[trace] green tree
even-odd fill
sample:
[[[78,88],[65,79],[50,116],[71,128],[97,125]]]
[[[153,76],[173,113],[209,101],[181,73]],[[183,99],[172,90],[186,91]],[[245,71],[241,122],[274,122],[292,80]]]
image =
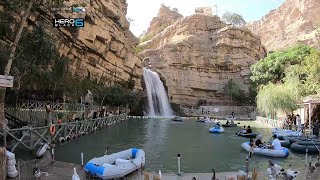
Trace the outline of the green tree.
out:
[[[293,66],[294,65],[300,65],[303,60],[309,55],[310,55],[312,48],[309,47],[304,45],[299,45],[292,47],[285,51],[274,52],[270,54],[266,57],[250,67],[252,76],[250,77],[251,81],[257,85],[265,85],[271,82],[273,83],[282,82],[286,75],[286,70]]]
[[[231,98],[231,102],[232,100],[236,100],[238,102],[242,102],[240,101],[244,100],[245,93],[244,92],[233,80],[234,79],[230,79],[227,84],[226,84],[224,88],[224,92]]]
[[[222,15],[222,20],[227,23],[237,26],[244,26],[246,23],[242,15],[236,13],[226,12]]]
[[[271,115],[273,118],[277,111],[287,112],[291,112],[297,108],[298,96],[292,87],[286,84],[277,84],[269,83],[269,84],[261,86],[258,92],[257,99],[257,107],[259,112],[267,116],[267,115]]]

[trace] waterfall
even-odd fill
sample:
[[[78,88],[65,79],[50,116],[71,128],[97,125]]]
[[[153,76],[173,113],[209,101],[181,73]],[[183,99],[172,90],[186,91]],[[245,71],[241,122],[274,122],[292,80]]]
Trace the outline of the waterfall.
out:
[[[148,106],[147,115],[150,116],[172,116],[173,112],[170,106],[166,92],[162,82],[158,74],[144,67],[143,70],[143,74],[144,80],[146,87],[148,102]]]

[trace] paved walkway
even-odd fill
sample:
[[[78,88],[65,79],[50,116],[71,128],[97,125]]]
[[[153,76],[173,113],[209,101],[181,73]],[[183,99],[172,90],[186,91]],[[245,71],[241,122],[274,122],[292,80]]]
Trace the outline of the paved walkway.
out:
[[[76,164],[70,163],[61,162],[57,161],[53,163],[51,161],[50,153],[46,153],[44,158],[36,160],[29,161],[25,161],[20,163],[21,180],[33,180],[35,179],[33,175],[33,169],[37,164],[39,168],[42,172],[47,172],[42,174],[41,180],[71,180],[73,173],[73,168],[76,167],[78,175],[80,176],[81,180],[85,180],[86,176],[81,166]],[[193,176],[198,180],[212,180],[212,173],[184,173],[180,176],[173,174],[163,173],[161,180],[192,180]],[[141,173],[142,172],[135,172],[122,179],[125,180],[160,180],[156,178],[158,174],[149,173],[145,172]],[[232,180],[230,179],[236,180],[237,178],[238,172],[224,172],[222,173],[216,173],[216,178],[222,180]],[[309,180],[320,180],[320,167],[307,179]],[[306,180],[306,175],[304,169],[300,169],[300,173],[296,180]],[[266,175],[266,171],[258,172],[258,180],[268,180]]]

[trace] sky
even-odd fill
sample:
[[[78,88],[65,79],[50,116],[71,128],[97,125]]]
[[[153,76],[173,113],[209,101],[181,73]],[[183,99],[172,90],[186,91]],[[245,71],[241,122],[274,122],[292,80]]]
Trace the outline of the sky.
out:
[[[148,28],[152,18],[156,16],[160,7],[162,3],[167,6],[178,9],[180,14],[184,16],[188,16],[194,14],[195,7],[204,7],[218,5],[218,16],[220,16],[227,11],[237,13],[242,15],[247,22],[258,20],[260,19],[270,11],[279,7],[285,0],[127,0],[128,6],[127,17],[134,20],[130,23],[130,30],[138,37],[142,32]],[[215,10],[215,7],[212,8]]]

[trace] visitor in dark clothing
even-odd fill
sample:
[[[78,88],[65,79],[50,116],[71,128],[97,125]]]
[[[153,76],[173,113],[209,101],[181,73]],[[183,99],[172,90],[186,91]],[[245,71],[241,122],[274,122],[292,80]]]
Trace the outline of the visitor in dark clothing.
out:
[[[256,139],[255,144],[257,147],[262,147],[263,145],[262,140],[261,142],[262,136],[260,133],[257,137],[257,141]]]
[[[313,125],[313,135],[317,135],[315,136],[319,137],[320,124],[318,118],[315,123]]]
[[[253,139],[250,138],[250,145],[252,148],[254,144]]]
[[[247,130],[247,134],[253,133],[252,132],[252,130],[250,126],[248,126]]]

